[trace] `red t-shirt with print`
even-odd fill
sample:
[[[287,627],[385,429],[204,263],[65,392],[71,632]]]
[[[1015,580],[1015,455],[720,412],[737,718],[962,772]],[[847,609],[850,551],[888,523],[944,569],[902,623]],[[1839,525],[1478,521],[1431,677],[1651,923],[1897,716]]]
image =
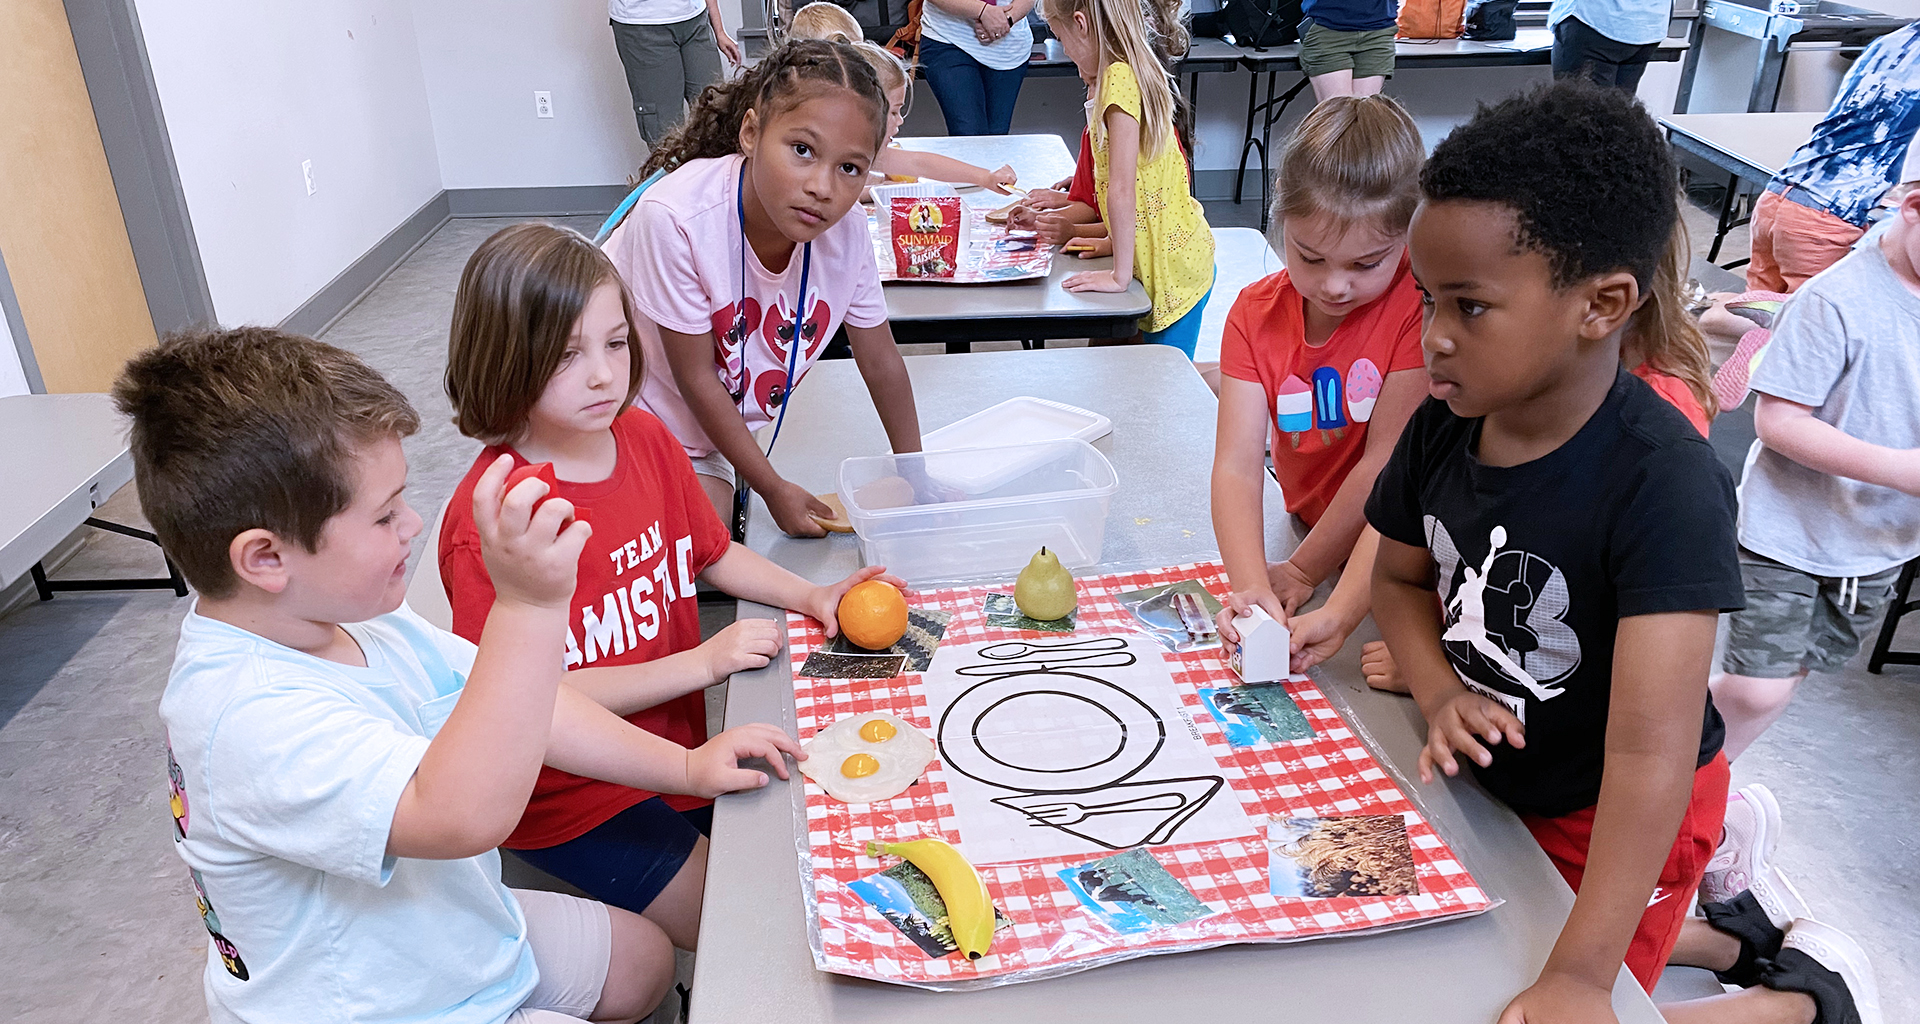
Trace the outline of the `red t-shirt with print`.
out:
[[[582,552],[564,652],[566,669],[640,664],[695,647],[701,642],[694,579],[726,553],[732,541],[696,479],[683,448],[658,419],[640,409],[629,409],[612,424],[619,454],[611,477],[594,483],[558,482],[557,495],[591,510],[592,535]],[[472,492],[478,477],[502,454],[512,454],[517,468],[527,461],[509,446],[491,446],[483,451],[449,500],[437,556],[453,614],[453,632],[477,643],[495,598],[472,515]],[[505,846],[520,849],[546,848],[571,840],[656,794],[542,767],[529,805]],[[626,717],[639,728],[690,748],[706,740],[705,699],[698,691]],[[665,795],[665,802],[681,811],[711,802],[691,795]]]
[[[1423,367],[1421,299],[1404,255],[1390,286],[1379,298],[1350,312],[1322,346],[1307,346],[1304,300],[1285,269],[1244,288],[1225,319],[1220,368],[1225,376],[1260,384],[1266,392],[1274,470],[1288,510],[1312,525],[1323,515],[1342,483],[1364,454],[1368,422],[1386,374]]]
[[[1655,369],[1651,363],[1644,362],[1629,371],[1647,383],[1660,395],[1677,408],[1704,437],[1709,436],[1709,423],[1704,408],[1684,381],[1674,376]]]

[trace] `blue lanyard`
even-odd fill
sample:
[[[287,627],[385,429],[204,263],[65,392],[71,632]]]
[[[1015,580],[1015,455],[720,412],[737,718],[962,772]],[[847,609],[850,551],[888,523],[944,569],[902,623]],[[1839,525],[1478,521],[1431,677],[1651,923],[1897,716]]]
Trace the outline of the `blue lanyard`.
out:
[[[794,319],[788,340],[789,350],[785,379],[780,398],[780,409],[766,453],[770,456],[784,422],[784,416],[795,386],[800,352],[806,343],[803,330],[808,314],[807,301],[811,261],[811,241],[802,246],[802,265]],[[744,208],[744,180],[747,164],[742,160],[736,191],[736,210],[740,225],[741,247],[739,264],[740,284],[735,323],[742,347],[741,360],[743,373],[746,365],[745,304],[747,292],[746,256],[749,246],[746,230]],[[742,381],[743,392],[736,401],[751,387],[751,381]]]

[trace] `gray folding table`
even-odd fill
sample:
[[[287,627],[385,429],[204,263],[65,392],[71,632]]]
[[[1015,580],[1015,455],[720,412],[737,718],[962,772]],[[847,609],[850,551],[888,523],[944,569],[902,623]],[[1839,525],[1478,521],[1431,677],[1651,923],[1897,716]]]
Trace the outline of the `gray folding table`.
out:
[[[779,1021],[785,1024],[932,1024],[1064,1020],[1119,1024],[1189,1019],[1197,1012],[1216,1019],[1490,1024],[1507,1001],[1534,980],[1571,908],[1573,896],[1517,817],[1466,779],[1418,789],[1432,820],[1487,891],[1507,902],[1481,916],[1381,934],[1280,945],[1245,945],[1134,960],[1060,978],[970,992],[936,993],[819,973],[809,953],[801,895],[792,784],[775,781],[762,790],[723,796],[716,805],[692,1011],[694,1024]],[[922,423],[934,428],[1009,398],[1027,394],[1074,404],[1112,417],[1114,432],[1098,443],[1119,474],[1102,557],[1106,570],[1212,557],[1208,491],[1216,402],[1182,355],[1162,346],[909,357]],[[794,397],[785,438],[771,458],[783,476],[817,492],[833,488],[841,459],[886,451],[885,437],[853,364],[820,363]],[[1370,692],[1360,681],[1358,650],[1369,635],[1355,634],[1341,655],[1318,673],[1321,685],[1344,698],[1384,759],[1411,778],[1424,730],[1418,709],[1406,698]],[[853,536],[801,541],[782,536],[757,497],[753,500],[749,546],[816,583],[839,579],[860,565]],[[767,669],[734,675],[728,687],[726,723],[795,724],[792,679],[784,652]],[[1624,969],[1614,987],[1614,1007],[1622,1024],[1655,1024],[1662,1018]],[[1270,551],[1289,546],[1276,487],[1267,484]],[[780,611],[742,601],[740,617],[776,617]]]
[[[1138,332],[1137,321],[1152,308],[1139,280],[1120,293],[1067,292],[1061,284],[1072,273],[1112,268],[1111,258],[1086,260],[1069,253],[1056,253],[1048,278],[985,284],[938,284],[888,281],[883,287],[895,340],[902,343],[945,342],[949,352],[966,352],[974,341],[1011,340],[1040,343],[1057,338],[1122,338]],[[992,137],[935,137],[898,139],[903,148],[942,154],[991,169],[1010,163],[1024,188],[1045,187],[1072,176],[1076,160],[1063,139],[1054,135],[1013,135]]]
[[[95,518],[90,512],[132,479],[133,466],[126,438],[126,424],[106,394],[28,395],[0,398],[0,477],[7,482],[0,490],[0,586],[31,573],[40,599],[47,600],[59,591],[167,588],[184,597],[186,585],[171,561],[166,559],[167,577],[93,580],[48,579],[40,563],[63,539],[84,525],[158,543],[150,532]]]
[[[1735,216],[1743,181],[1761,189],[1788,161],[1794,152],[1810,138],[1814,128],[1825,115],[1821,112],[1736,112],[1732,113],[1673,114],[1659,118],[1674,149],[1692,154],[1729,173],[1729,180],[1716,227],[1716,234],[1706,260],[1716,262],[1725,237],[1732,229],[1750,222],[1750,215]],[[1743,258],[1722,269],[1731,269],[1747,262]]]

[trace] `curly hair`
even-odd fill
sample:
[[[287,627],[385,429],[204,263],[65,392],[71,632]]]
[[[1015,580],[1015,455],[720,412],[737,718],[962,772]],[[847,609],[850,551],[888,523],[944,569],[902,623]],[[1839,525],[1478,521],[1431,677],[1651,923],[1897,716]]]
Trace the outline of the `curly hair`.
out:
[[[1649,290],[1679,214],[1677,172],[1670,148],[1653,118],[1628,92],[1564,80],[1480,109],[1436,146],[1420,174],[1425,201],[1475,201],[1497,203],[1515,211],[1519,245],[1548,257],[1556,289],[1593,276],[1623,270],[1633,273],[1643,294]]]
[[[791,40],[767,54],[760,62],[735,79],[707,86],[694,102],[685,121],[660,141],[638,173],[640,180],[659,170],[672,170],[691,160],[724,156],[738,152],[740,128],[749,109],[758,111],[762,121],[795,107],[809,97],[831,87],[848,90],[867,102],[873,127],[876,154],[883,141],[887,123],[887,102],[874,67],[850,44],[820,40]]]

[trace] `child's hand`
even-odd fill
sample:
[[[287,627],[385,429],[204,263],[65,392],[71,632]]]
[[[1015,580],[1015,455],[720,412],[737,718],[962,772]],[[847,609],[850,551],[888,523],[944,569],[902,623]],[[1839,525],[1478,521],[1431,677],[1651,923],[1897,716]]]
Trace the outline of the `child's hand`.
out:
[[[1131,276],[1125,281],[1121,280],[1113,270],[1100,270],[1075,273],[1067,277],[1063,283],[1063,287],[1070,292],[1094,292],[1117,293],[1126,291],[1131,281]]]
[[[1409,685],[1399,674],[1396,662],[1384,641],[1370,641],[1362,647],[1361,665],[1365,681],[1369,687],[1381,691],[1405,694],[1411,693]]]
[[[1335,610],[1324,607],[1289,619],[1291,657],[1291,671],[1300,673],[1331,658],[1341,650],[1352,629]]]
[[[1497,1024],[1619,1024],[1612,1009],[1611,994],[1607,988],[1564,974],[1543,972],[1538,980],[1509,1003],[1498,1019]]]
[[[1065,189],[1071,182],[1062,182],[1051,188],[1039,188],[1029,191],[1026,198],[1022,203],[1022,208],[1029,209],[1035,213],[1063,208],[1073,202]]]
[[[713,685],[724,682],[734,673],[764,668],[781,648],[780,631],[772,619],[749,618],[736,621],[699,646],[707,667],[707,676]]]
[[[778,727],[767,724],[755,723],[726,730],[686,754],[687,793],[706,798],[712,798],[733,791],[760,788],[768,783],[765,772],[740,767],[739,761],[755,758],[764,759],[782,780],[790,778],[782,753],[790,755],[797,761],[806,757],[798,742]]]
[[[809,615],[822,623],[828,638],[838,636],[837,609],[842,597],[855,585],[873,579],[878,579],[904,591],[907,585],[903,579],[885,573],[884,566],[869,566],[859,570],[837,583],[827,586],[815,587],[802,607],[793,609]]]
[[[592,530],[588,522],[578,520],[562,528],[574,510],[567,500],[556,498],[540,503],[549,488],[535,477],[525,480],[508,492],[504,484],[513,467],[513,456],[503,454],[477,479],[473,494],[473,513],[482,548],[482,556],[499,601],[511,601],[535,607],[566,608],[573,594],[582,549]]]
[[[1093,259],[1113,256],[1112,241],[1111,236],[1107,235],[1094,237],[1082,236],[1078,242],[1086,248],[1078,249],[1076,255],[1081,259]]]
[[[1225,643],[1237,643],[1242,638],[1233,624],[1233,620],[1240,615],[1248,614],[1255,605],[1262,607],[1276,621],[1287,622],[1287,614],[1273,593],[1267,590],[1249,590],[1230,593],[1224,602],[1225,606],[1216,616],[1216,627]]]
[[[1002,194],[1009,194],[1008,186],[1014,186],[1017,182],[1017,174],[1011,166],[1004,164],[998,168],[988,173],[985,180],[979,183]]]
[[[1460,771],[1454,752],[1466,754],[1482,767],[1490,766],[1492,755],[1481,740],[1489,746],[1505,741],[1514,748],[1524,748],[1524,726],[1504,707],[1476,693],[1465,691],[1448,701],[1428,720],[1429,734],[1419,759],[1419,773],[1422,783],[1432,783],[1436,766],[1449,777],[1456,776]]]
[[[807,490],[783,479],[769,492],[763,492],[762,496],[777,524],[787,535],[799,538],[815,538],[825,536],[826,530],[813,518],[814,514],[824,519],[834,519],[833,510]]]
[[[1268,567],[1269,583],[1290,617],[1299,607],[1311,599],[1317,584],[1311,580],[1289,560],[1276,563],[1270,563]]]

